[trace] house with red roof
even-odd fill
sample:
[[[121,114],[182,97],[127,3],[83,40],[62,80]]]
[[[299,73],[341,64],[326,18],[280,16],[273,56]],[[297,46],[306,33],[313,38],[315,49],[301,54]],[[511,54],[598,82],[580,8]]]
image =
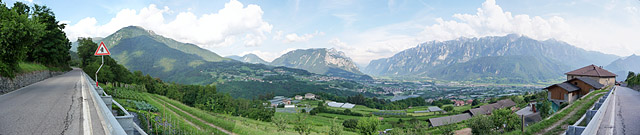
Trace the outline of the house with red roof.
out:
[[[565,73],[567,76],[567,80],[570,80],[575,78],[584,77],[590,78],[606,86],[615,85],[615,78],[617,75],[598,66],[593,65],[593,64],[588,66],[575,70]]]
[[[615,79],[616,75],[600,67],[594,65],[590,65],[585,67],[565,73],[567,76],[567,81],[549,86],[543,89],[548,90],[548,99],[558,105],[562,103],[568,103],[572,102],[594,90],[602,89],[606,86],[613,85],[615,84]]]

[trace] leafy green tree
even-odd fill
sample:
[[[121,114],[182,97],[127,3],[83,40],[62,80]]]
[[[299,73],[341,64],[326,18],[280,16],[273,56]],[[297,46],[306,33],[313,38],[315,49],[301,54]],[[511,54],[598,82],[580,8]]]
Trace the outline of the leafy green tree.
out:
[[[443,109],[448,112],[450,112],[454,110],[454,107],[452,106],[445,106]]]
[[[0,75],[3,76],[13,78],[18,70],[18,63],[26,58],[26,53],[30,48],[27,46],[34,44],[38,39],[44,35],[42,31],[45,26],[30,18],[24,13],[28,8],[23,7],[24,3],[16,2],[16,8],[8,9],[5,4],[0,2],[0,48],[3,48],[0,52]]]
[[[380,121],[377,117],[373,116],[369,117],[367,117],[361,118],[358,122],[357,127],[359,132],[364,135],[372,135],[376,134],[379,124],[380,126]]]
[[[494,127],[499,127],[505,131],[507,131],[506,132],[515,130],[521,127],[521,120],[519,116],[511,111],[510,109],[506,108],[504,109],[498,109],[493,111],[490,117],[490,118],[494,124],[493,128]]]
[[[627,76],[625,80],[626,81],[630,79],[631,79],[631,78],[636,76],[634,72],[630,71],[629,71]]]
[[[350,128],[353,129],[357,128],[358,124],[358,120],[356,119],[348,119],[344,121],[343,121],[342,125],[346,128]]]
[[[470,120],[469,118],[467,126],[472,129],[472,134],[479,135],[489,135],[494,134],[496,133],[492,130],[495,128],[493,122],[489,117],[489,116],[484,115],[481,115],[477,116],[473,116]]]
[[[294,127],[294,130],[297,132],[301,135],[306,135],[310,134],[310,130],[311,128],[310,123],[306,121],[307,115],[302,113],[298,113],[296,116],[297,119],[296,119]]]
[[[284,117],[280,116],[276,116],[272,117],[272,122],[276,127],[278,132],[282,131],[286,131],[285,130],[287,126],[287,121]]]
[[[339,123],[338,121],[337,123],[337,117],[333,117],[335,118],[331,121],[331,127],[329,133],[329,135],[341,135],[343,130],[343,128]]]
[[[406,134],[411,135],[422,135],[427,134],[426,132],[429,125],[428,123],[420,120],[410,120],[408,124],[405,128],[404,130]]]
[[[546,100],[542,102],[541,106],[539,106],[537,107],[540,112],[541,117],[544,118],[548,117],[552,112],[552,105],[551,107],[552,103],[549,101]]]
[[[67,25],[56,20],[55,15],[48,6],[41,6],[35,3],[32,12],[31,18],[35,20],[39,23],[45,26],[43,31],[44,35],[40,38],[36,39],[36,43],[29,46],[29,50],[27,53],[27,61],[31,61],[44,64],[52,67],[69,68],[69,63],[71,59],[69,52],[69,50],[71,47],[71,42],[67,38],[65,33],[63,30],[65,27]]]
[[[474,99],[472,102],[472,106],[475,106],[480,104],[479,101],[479,99]]]
[[[515,102],[517,104],[521,104],[525,103],[525,101],[523,97],[521,96],[515,96],[511,97],[511,100]]]

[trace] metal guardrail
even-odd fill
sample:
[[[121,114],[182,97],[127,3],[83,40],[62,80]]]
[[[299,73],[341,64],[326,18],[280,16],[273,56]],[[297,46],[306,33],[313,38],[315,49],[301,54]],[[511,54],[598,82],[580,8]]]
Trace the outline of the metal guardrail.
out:
[[[605,111],[609,108],[609,102],[611,102],[612,98],[608,98],[612,95],[615,90],[615,86],[610,89],[608,93],[607,93],[596,102],[577,122],[572,125],[570,125],[565,133],[565,135],[576,135],[580,134],[593,135],[597,133],[599,127],[603,120]],[[581,126],[577,126],[584,121],[585,119],[588,123],[586,127]]]
[[[133,116],[109,95],[104,92],[102,88],[96,86],[96,82],[90,78],[87,74],[83,72],[83,74],[88,82],[90,83],[90,92],[94,100],[93,101],[98,103],[97,110],[104,120],[106,125],[105,124],[107,134],[123,135],[125,134],[129,135],[133,135],[135,130],[142,135],[147,135],[138,125],[133,122]],[[115,116],[111,111],[111,107],[113,103],[126,115],[122,116]],[[102,100],[96,100],[100,98]]]

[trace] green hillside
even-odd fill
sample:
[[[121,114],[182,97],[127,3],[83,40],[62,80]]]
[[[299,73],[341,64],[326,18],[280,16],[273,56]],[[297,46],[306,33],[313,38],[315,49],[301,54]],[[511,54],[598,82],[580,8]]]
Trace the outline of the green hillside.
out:
[[[101,40],[106,44],[109,49],[115,46],[121,45],[122,40],[139,36],[147,36],[156,41],[157,42],[153,42],[157,44],[162,44],[168,47],[175,49],[184,53],[192,54],[200,57],[204,60],[213,62],[226,61],[230,60],[230,59],[222,57],[215,53],[199,47],[197,45],[186,43],[182,43],[169,38],[164,37],[160,35],[155,34],[153,31],[147,30],[141,27],[137,26],[129,26],[121,29]],[[127,43],[130,44],[136,45],[139,43],[131,43]],[[145,40],[140,42],[147,42]]]

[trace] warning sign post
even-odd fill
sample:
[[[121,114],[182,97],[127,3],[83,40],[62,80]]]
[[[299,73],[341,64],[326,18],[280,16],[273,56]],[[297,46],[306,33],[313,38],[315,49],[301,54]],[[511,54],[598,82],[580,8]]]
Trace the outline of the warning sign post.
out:
[[[104,55],[110,55],[110,53],[105,44],[101,41],[100,44],[94,54],[94,55],[99,56],[103,57],[102,58],[102,62],[100,66],[96,72],[95,75],[96,83],[96,87],[99,87],[98,83],[98,79],[97,75],[104,63]]]

